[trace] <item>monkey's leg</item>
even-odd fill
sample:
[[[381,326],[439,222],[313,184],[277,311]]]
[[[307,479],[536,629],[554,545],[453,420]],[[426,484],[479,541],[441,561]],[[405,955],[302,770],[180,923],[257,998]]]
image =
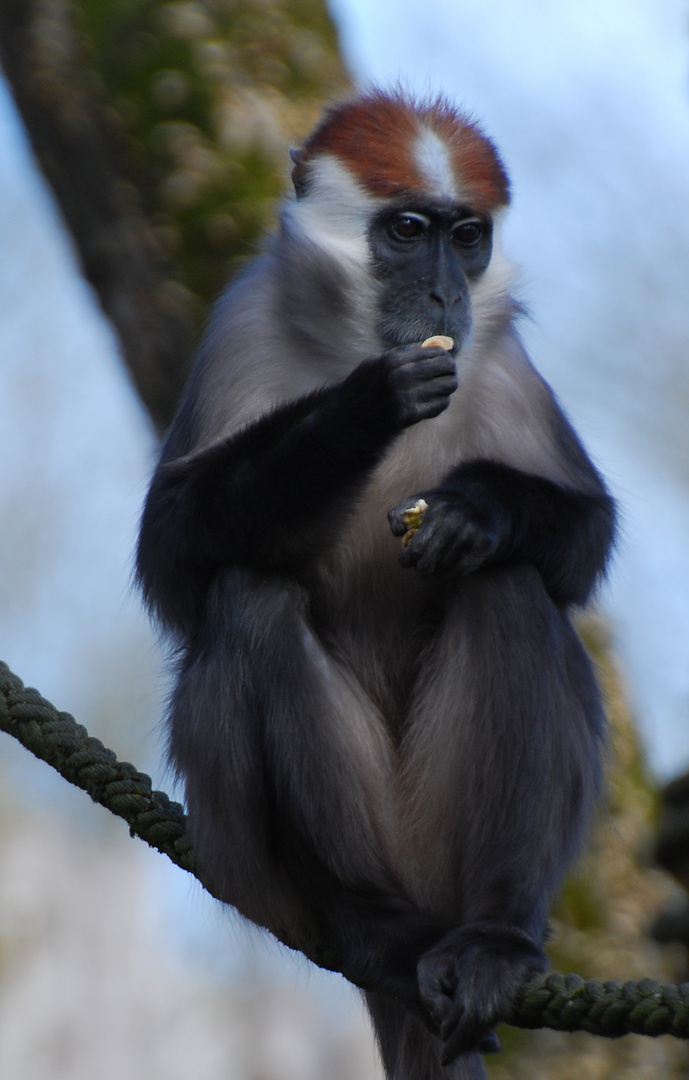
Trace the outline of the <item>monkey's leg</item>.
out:
[[[429,658],[425,678],[419,682],[403,752],[409,828],[416,859],[409,885],[422,908],[458,927],[426,952],[419,965],[420,993],[439,1026],[447,1060],[479,1044],[481,1036],[505,1014],[520,983],[546,965],[542,947],[549,902],[579,844],[600,784],[600,742],[604,725],[598,693],[588,660],[565,614],[552,603],[535,568],[526,566],[487,570],[462,578]]]
[[[396,879],[388,852],[394,847],[390,744],[384,726],[354,680],[328,656],[308,625],[301,590],[291,581],[235,568],[218,575],[209,592],[204,627],[184,660],[171,708],[171,755],[185,781],[192,839],[203,874],[216,895],[325,966],[336,968],[362,988],[383,990],[421,1009],[416,978],[417,958],[452,927],[420,913]]]

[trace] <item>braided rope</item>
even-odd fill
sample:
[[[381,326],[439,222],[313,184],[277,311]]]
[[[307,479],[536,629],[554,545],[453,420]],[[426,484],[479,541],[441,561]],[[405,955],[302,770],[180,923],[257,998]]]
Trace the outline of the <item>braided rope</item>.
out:
[[[689,1038],[689,983],[662,985],[650,979],[620,983],[613,981],[584,980],[580,975],[553,973],[533,980],[520,993],[508,1022],[522,1028],[550,1028],[562,1031],[584,1031],[613,1039],[631,1033],[651,1036],[670,1034],[680,1038]]]
[[[59,711],[35,690],[24,685],[5,663],[0,662],[0,728],[17,739],[36,756],[54,767],[66,780],[87,792],[93,800],[127,821],[132,836],[137,835],[181,867],[194,873],[194,858],[190,842],[185,836],[186,819],[181,805],[171,801],[164,792],[153,790],[150,778],[127,762],[120,762],[113,751],[108,749],[97,739],[89,736],[85,728],[77,723],[69,713]]]
[[[91,798],[128,822],[131,835],[137,835],[185,870],[195,874],[194,854],[185,833],[186,819],[182,807],[163,792],[152,790],[151,779],[127,762],[121,762],[69,714],[58,710],[35,690],[26,687],[5,663],[0,662],[0,729],[15,737],[36,756],[51,765],[68,781],[88,792]],[[689,983],[661,985],[649,979],[621,984],[611,981],[584,980],[580,975],[553,973],[533,980],[521,990],[508,1022],[514,1026],[531,1029],[546,1027],[563,1031],[584,1031],[613,1039],[631,1033],[653,1036],[668,1034],[689,1040]]]

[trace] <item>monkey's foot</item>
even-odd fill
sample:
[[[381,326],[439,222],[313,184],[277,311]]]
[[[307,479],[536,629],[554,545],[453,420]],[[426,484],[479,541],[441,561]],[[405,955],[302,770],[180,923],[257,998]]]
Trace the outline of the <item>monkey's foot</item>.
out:
[[[515,926],[478,923],[453,931],[421,957],[417,970],[420,994],[443,1043],[442,1062],[449,1065],[459,1054],[471,1051],[492,1052],[499,1048],[493,1029],[496,1023],[508,1015],[515,996],[520,987],[536,974],[546,969],[547,961],[539,944],[524,931]]]

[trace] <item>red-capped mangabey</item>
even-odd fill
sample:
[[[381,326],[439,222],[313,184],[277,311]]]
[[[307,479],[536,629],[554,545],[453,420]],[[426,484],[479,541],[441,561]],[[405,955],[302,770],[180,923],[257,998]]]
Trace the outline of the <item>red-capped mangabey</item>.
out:
[[[510,193],[497,150],[474,123],[442,99],[416,103],[404,95],[373,92],[332,108],[293,158],[296,197],[284,204],[277,234],[219,302],[147,497],[138,549],[138,572],[146,600],[174,641],[181,657],[169,715],[171,759],[185,781],[191,833],[201,870],[216,895],[319,964],[341,972],[365,992],[389,1080],[473,1080],[484,1075],[479,1051],[495,1048],[494,1028],[522,982],[546,966],[542,947],[549,903],[574,855],[599,788],[603,715],[590,665],[570,624],[568,608],[586,601],[606,562],[615,530],[612,500],[549,389],[530,363],[517,335],[508,264],[499,249],[498,230]],[[404,549],[405,511],[423,497],[428,507]],[[451,351],[420,344],[437,333],[454,339]]]

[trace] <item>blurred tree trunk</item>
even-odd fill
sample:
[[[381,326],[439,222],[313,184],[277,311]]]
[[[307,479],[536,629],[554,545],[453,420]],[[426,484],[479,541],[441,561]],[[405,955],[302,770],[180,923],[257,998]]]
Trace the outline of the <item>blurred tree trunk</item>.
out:
[[[42,0],[2,0],[0,7],[0,58],[41,168],[54,193],[81,258],[84,272],[118,333],[124,357],[136,387],[155,424],[160,429],[169,421],[179,397],[192,340],[192,325],[186,308],[174,300],[161,250],[143,212],[139,194],[122,169],[123,145],[108,117],[104,99],[85,67],[83,52],[72,22],[72,11],[66,3],[47,3]]]
[[[322,99],[342,89],[347,82],[323,0],[209,0],[169,3],[157,0],[0,0],[0,58],[39,164],[54,193],[79,254],[83,268],[119,338],[123,357],[135,385],[159,432],[167,426],[178,403],[203,312],[241,256],[248,254],[271,214],[271,202],[283,187],[288,138],[305,133]]]

